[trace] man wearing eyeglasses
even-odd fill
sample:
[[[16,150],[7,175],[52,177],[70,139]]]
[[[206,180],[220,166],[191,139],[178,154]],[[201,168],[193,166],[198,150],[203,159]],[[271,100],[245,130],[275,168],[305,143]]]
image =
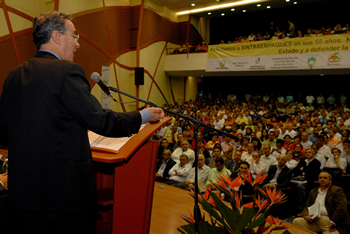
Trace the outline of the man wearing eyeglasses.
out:
[[[33,20],[33,40],[36,45],[38,52],[35,57],[12,70],[5,81],[0,101],[0,145],[7,146],[10,164],[8,187],[10,206],[13,213],[11,226],[13,233],[80,233],[84,234],[95,233],[97,199],[96,194],[96,187],[90,146],[87,131],[90,130],[102,135],[112,137],[127,136],[138,132],[142,123],[165,117],[163,111],[158,108],[150,108],[137,112],[117,113],[110,110],[104,110],[98,101],[91,93],[90,85],[81,66],[73,62],[74,55],[79,47],[79,36],[69,14],[62,12],[52,11],[43,14]]]

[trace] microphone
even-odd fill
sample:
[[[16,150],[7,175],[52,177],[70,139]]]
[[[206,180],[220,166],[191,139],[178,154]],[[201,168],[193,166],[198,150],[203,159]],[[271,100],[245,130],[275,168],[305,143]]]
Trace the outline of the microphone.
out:
[[[99,74],[100,73],[94,72],[91,75],[91,79],[97,83],[105,94],[107,94],[107,96],[108,96],[113,100],[115,100],[111,94],[110,93],[109,89],[102,81]]]

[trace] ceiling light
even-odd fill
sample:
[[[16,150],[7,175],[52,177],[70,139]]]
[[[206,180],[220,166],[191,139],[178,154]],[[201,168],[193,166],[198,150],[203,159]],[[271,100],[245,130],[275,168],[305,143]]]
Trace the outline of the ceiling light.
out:
[[[270,7],[272,6],[267,6],[268,9],[272,8]]]
[[[225,14],[226,13],[222,13],[221,16],[224,16]]]
[[[246,12],[246,10],[243,10],[243,12]]]
[[[234,7],[233,9],[232,7],[231,11],[235,11]]]
[[[294,4],[297,4],[297,2],[294,2]]]
[[[211,12],[208,12],[208,15],[211,15]]]
[[[192,2],[191,6],[195,6],[194,2],[193,4]]]
[[[290,2],[290,0],[286,0],[286,2]]]
[[[257,7],[260,7],[261,5],[262,4],[257,4]]]
[[[215,5],[213,6],[203,8],[199,8],[194,11],[196,12],[200,12],[214,10],[212,9],[229,8],[235,6],[250,4],[255,2],[259,2],[259,0],[240,0],[242,1],[228,3],[226,4]],[[177,12],[177,15],[181,15],[190,14],[194,12],[193,10],[189,10],[187,11]]]

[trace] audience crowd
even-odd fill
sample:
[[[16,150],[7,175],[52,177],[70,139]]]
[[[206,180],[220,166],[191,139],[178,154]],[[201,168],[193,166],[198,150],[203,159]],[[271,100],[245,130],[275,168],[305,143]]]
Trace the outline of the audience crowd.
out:
[[[319,29],[308,28],[307,30],[296,30],[296,27],[292,21],[288,21],[289,27],[288,31],[280,31],[279,27],[277,27],[272,21],[269,28],[265,33],[260,32],[255,34],[253,32],[249,35],[236,37],[235,40],[221,40],[220,44],[226,44],[246,42],[262,41],[267,40],[272,40],[292,38],[309,37],[316,36],[329,35],[346,33],[350,33],[350,28],[348,23],[343,27],[339,24],[332,28],[328,28],[322,27]]]
[[[332,95],[326,98],[321,93],[314,97],[311,93],[305,97],[298,95],[294,97],[291,92],[285,97],[280,94],[274,97],[267,95],[261,96],[247,93],[244,98],[238,99],[235,94],[229,94],[226,99],[219,97],[215,100],[210,98],[201,91],[196,101],[190,101],[177,105],[163,105],[166,109],[191,117],[212,128],[199,127],[197,135],[198,142],[197,150],[200,157],[199,170],[199,188],[202,193],[209,185],[213,191],[217,190],[214,184],[221,174],[228,175],[233,179],[239,176],[245,179],[248,170],[253,180],[261,172],[268,175],[264,181],[258,186],[264,190],[268,187],[276,187],[283,190],[288,195],[288,202],[293,204],[288,210],[284,209],[284,215],[299,215],[303,210],[310,192],[318,186],[319,174],[323,171],[328,172],[332,178],[333,184],[344,188],[345,194],[349,199],[349,190],[346,185],[347,175],[350,170],[350,110],[347,106],[348,100],[346,96],[342,94],[337,98]],[[162,130],[158,159],[156,181],[158,181],[189,190],[193,188],[194,178],[193,166],[195,145],[193,124],[186,119],[168,114],[173,120]],[[244,202],[252,201],[255,188],[250,187],[246,183],[236,190],[242,191]]]

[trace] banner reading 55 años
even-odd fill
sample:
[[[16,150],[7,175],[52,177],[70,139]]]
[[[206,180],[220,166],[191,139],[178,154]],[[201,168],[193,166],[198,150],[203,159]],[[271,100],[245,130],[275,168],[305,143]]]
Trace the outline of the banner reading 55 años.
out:
[[[211,45],[208,49],[208,57],[206,69],[207,72],[235,71],[270,70],[317,69],[327,69],[350,68],[350,34],[337,34],[335,35],[321,36],[287,39],[273,40],[231,44],[217,45]]]

